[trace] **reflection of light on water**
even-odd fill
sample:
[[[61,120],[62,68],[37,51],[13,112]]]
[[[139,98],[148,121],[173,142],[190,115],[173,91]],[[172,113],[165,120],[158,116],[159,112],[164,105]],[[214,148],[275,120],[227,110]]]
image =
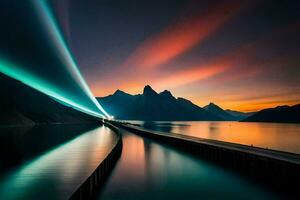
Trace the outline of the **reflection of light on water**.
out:
[[[104,189],[100,199],[131,199],[136,200],[169,199],[246,199],[263,199],[274,199],[273,194],[254,184],[249,182],[238,175],[227,171],[220,167],[211,164],[200,159],[195,158],[176,150],[147,139],[126,132],[123,136],[123,149],[121,158],[117,165]],[[242,196],[236,196],[242,194]]]
[[[185,134],[193,136],[217,140],[256,146],[264,148],[269,147],[267,148],[298,153],[300,153],[300,124],[291,124],[269,123],[252,123],[242,122],[186,122],[192,126],[188,126],[183,132],[176,127],[173,128],[172,132],[181,134]],[[212,130],[211,127],[215,127]]]
[[[88,156],[89,160],[89,165],[86,166],[91,168],[90,169],[90,170],[94,170],[94,166],[99,165],[99,157],[104,158],[111,149],[114,143],[115,145],[116,141],[116,137],[114,133],[112,133],[110,129],[106,127],[102,127],[102,129],[101,131],[107,133],[105,134],[98,134],[93,138],[90,137],[90,145],[95,149],[92,151],[87,153],[86,156]]]
[[[291,152],[300,154],[300,124],[271,123],[240,122],[219,122],[189,121],[175,121],[171,122],[152,122],[153,126],[149,126],[145,128],[158,131],[166,132],[189,135],[191,136],[210,139],[229,142],[242,144],[247,145],[251,145],[259,147],[272,149]],[[161,129],[161,124],[169,124],[168,129]],[[143,122],[139,121],[128,121],[136,124],[143,124]]]
[[[101,127],[86,133],[48,152],[34,160],[25,164],[21,168],[17,169],[0,182],[0,199],[20,199],[31,198],[37,193],[42,194],[40,190],[54,193],[46,195],[54,196],[61,195],[60,192],[64,192],[67,197],[77,188],[77,186],[85,180],[107,155],[113,145],[116,141],[115,134],[105,127]],[[42,186],[46,184],[46,188]]]
[[[131,135],[129,136],[125,136],[123,142],[124,140],[124,145],[127,148],[123,148],[122,153],[122,154],[126,155],[130,155],[131,156],[122,157],[121,160],[126,158],[125,162],[128,164],[123,167],[127,167],[126,171],[127,173],[123,175],[133,178],[136,177],[141,176],[145,173],[144,170],[136,170],[136,167],[139,167],[141,169],[145,169],[145,157],[144,144],[142,139]]]

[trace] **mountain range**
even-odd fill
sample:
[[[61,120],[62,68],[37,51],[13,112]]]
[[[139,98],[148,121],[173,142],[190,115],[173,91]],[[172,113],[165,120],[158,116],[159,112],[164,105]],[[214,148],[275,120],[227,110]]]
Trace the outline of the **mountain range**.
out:
[[[191,120],[200,121],[236,121],[244,119],[251,114],[235,111],[227,111],[212,103],[202,108],[194,104],[190,101],[181,97],[175,98],[170,91],[165,90],[159,94],[151,88],[150,85],[145,86],[142,94],[134,95],[128,94],[118,89],[114,94],[104,97],[98,97],[97,100],[105,107],[108,112],[118,119],[129,120],[143,120],[180,121],[193,121]]]
[[[280,106],[273,108],[264,109],[249,117],[241,121],[248,122],[272,122],[291,123],[300,123],[300,104],[296,104],[298,105],[290,106]]]
[[[300,123],[300,104],[292,106],[279,106],[275,108],[270,108],[255,112],[241,112],[227,109],[225,110],[214,103],[210,103],[202,108],[194,104],[190,101],[181,97],[175,98],[170,91],[165,90],[160,93],[155,92],[149,85],[145,86],[142,94],[132,95],[119,90],[117,90],[114,94],[104,97],[98,97],[97,99],[106,109],[110,114],[114,115],[116,119],[129,120],[161,121],[193,121],[191,120],[200,121],[233,121],[256,122],[271,122],[294,123]]]
[[[76,110],[70,107],[63,105],[55,100],[46,95],[27,86],[20,82],[10,78],[5,75],[0,73],[0,90],[1,94],[0,103],[0,126],[32,125],[39,124],[64,123],[85,123],[96,122],[95,118],[83,113]]]
[[[170,91],[165,90],[160,93],[156,93],[149,85],[145,86],[142,94],[134,95],[128,94],[118,89],[114,94],[104,97],[98,97],[97,99],[111,115],[115,116],[116,119],[130,120],[163,121],[241,121],[250,122],[283,122],[300,123],[300,104],[292,106],[281,106],[274,108],[265,109],[257,112],[247,113],[230,110],[225,110],[212,102],[202,108],[194,104],[189,100],[179,97],[177,98],[172,95]],[[0,126],[14,125],[31,125],[40,124],[63,123],[95,123],[97,119],[76,110],[60,103],[46,95],[35,90],[27,86],[20,82],[10,78],[0,73],[0,90],[1,94],[0,103]]]

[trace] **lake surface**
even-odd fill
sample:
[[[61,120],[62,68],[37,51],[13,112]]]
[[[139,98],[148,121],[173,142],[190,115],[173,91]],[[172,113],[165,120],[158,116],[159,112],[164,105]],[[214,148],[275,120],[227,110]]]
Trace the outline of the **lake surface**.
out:
[[[56,126],[40,126],[32,128],[12,128],[0,130],[1,148],[0,199],[4,200],[27,199],[68,199],[72,194],[87,178],[103,160],[111,150],[117,140],[116,134],[108,128],[103,126],[99,127],[94,127],[73,125],[65,126],[58,125]]]
[[[0,129],[0,199],[11,200],[20,199],[24,200],[31,199],[67,199],[104,159],[116,141],[116,134],[104,125],[100,127],[79,125],[71,125],[69,126],[39,126],[32,128],[16,128]],[[120,158],[99,195],[99,199],[135,199],[139,200],[158,199],[279,199],[278,195],[269,189],[259,185],[235,173],[201,159],[179,151],[175,149],[127,132],[123,132],[123,150]],[[194,122],[158,122],[154,127],[160,131],[171,132],[191,129]],[[208,122],[203,122],[201,130],[206,126],[210,127]],[[149,124],[144,125],[149,129]]]
[[[150,140],[127,132],[123,132],[123,149],[121,157],[109,178],[107,183],[99,196],[99,199],[110,200],[121,200],[125,199],[136,200],[171,199],[257,199],[278,199],[279,197],[267,189],[245,179],[234,173],[216,165],[207,162],[176,150],[157,143]]]
[[[259,147],[291,152],[300,154],[300,124],[276,123],[265,123],[243,122],[197,122],[195,121],[157,122],[127,121],[131,123],[138,124],[147,129],[164,132],[167,134],[175,133],[216,140],[237,143],[247,145],[251,145]]]

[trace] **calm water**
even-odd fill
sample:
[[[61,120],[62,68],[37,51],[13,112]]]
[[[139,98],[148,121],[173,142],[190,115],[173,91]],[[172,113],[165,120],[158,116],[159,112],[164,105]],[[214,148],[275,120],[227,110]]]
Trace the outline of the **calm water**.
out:
[[[1,161],[5,163],[0,166],[2,167],[0,179],[0,199],[6,200],[19,199],[67,199],[78,187],[94,170],[102,161],[110,151],[116,140],[116,135],[109,129],[103,126],[101,127],[93,128],[71,125],[73,126],[43,126],[28,130],[20,129],[2,129],[0,133],[1,143],[7,146],[2,146]]]
[[[0,199],[10,200],[15,199],[67,199],[101,162],[116,142],[116,135],[106,127],[73,126],[53,126],[29,128],[0,129]],[[235,173],[184,153],[124,131],[123,136],[123,148],[122,155],[98,198],[105,199],[201,199],[275,199],[279,197],[266,188],[259,186]],[[144,124],[147,128],[151,127],[161,131],[170,132],[175,132],[192,129],[195,122],[176,122],[164,123],[154,125]],[[215,126],[219,127],[235,123],[216,123],[203,122],[200,127],[207,127],[207,137],[217,130]],[[218,137],[212,139],[220,138],[220,132]]]
[[[165,199],[258,199],[277,199],[277,196],[268,190],[246,180],[237,175],[222,168],[199,159],[177,151],[175,149],[166,147],[152,141],[130,133],[126,132],[123,135],[123,149],[121,157],[113,171],[99,198],[106,200],[121,200],[125,199],[140,200]]]
[[[243,144],[248,145],[252,145],[260,147],[296,153],[300,154],[300,124],[267,123],[239,122],[197,122],[193,121],[189,122],[150,122],[132,121],[128,121],[132,123],[139,124],[145,128],[148,129],[170,133],[175,133],[188,135],[198,137]]]

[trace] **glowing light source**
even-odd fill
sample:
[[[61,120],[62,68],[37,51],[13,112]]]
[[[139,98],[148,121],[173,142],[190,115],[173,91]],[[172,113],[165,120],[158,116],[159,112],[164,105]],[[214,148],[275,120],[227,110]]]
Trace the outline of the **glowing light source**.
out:
[[[113,120],[114,118],[114,116],[109,116],[109,120]]]

